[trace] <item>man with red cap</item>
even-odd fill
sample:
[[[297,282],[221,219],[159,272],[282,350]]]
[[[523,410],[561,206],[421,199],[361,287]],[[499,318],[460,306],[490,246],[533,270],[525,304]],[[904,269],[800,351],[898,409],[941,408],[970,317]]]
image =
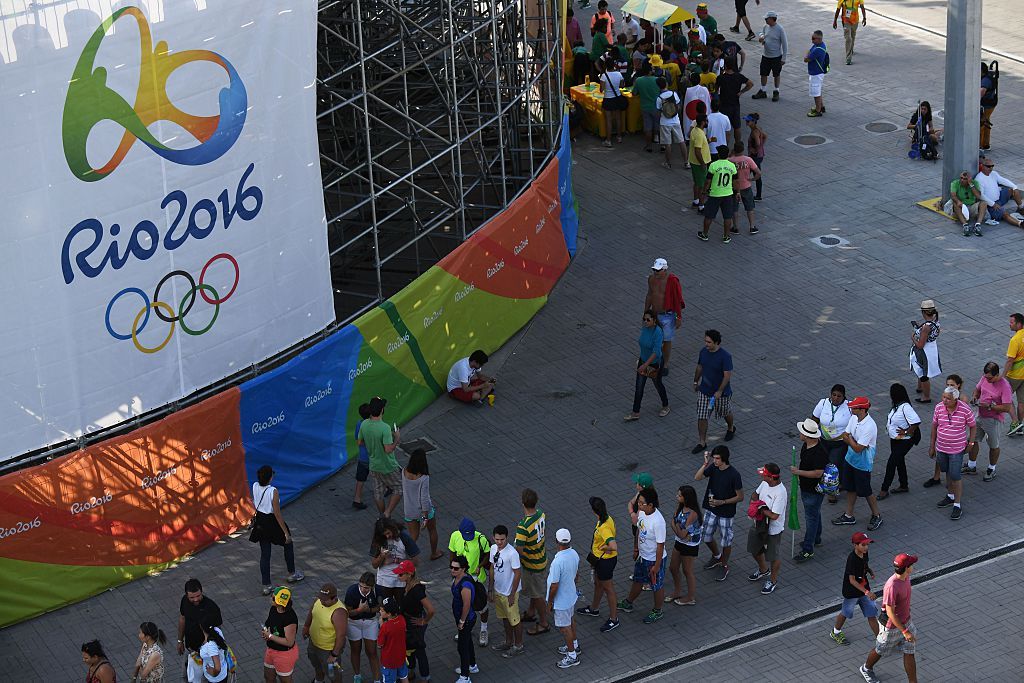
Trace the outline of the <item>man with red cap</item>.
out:
[[[857,522],[853,514],[856,498],[862,497],[867,499],[871,512],[867,531],[874,531],[882,525],[882,518],[871,485],[871,473],[877,448],[877,426],[868,413],[871,406],[869,399],[859,395],[847,404],[853,416],[850,420],[841,439],[849,446],[840,470],[840,488],[846,492],[847,502],[845,513],[832,520],[833,525],[852,525]]]
[[[866,662],[860,668],[860,672],[867,683],[878,683],[879,680],[872,669],[882,656],[897,650],[903,654],[903,661],[909,683],[917,683],[915,654],[916,650],[916,629],[912,623],[910,610],[911,594],[911,584],[910,579],[914,565],[918,560],[917,556],[901,553],[893,559],[894,573],[886,582],[883,593],[883,606],[888,616],[887,628],[881,630],[877,637],[875,647],[868,655]]]
[[[868,578],[874,579],[875,575],[868,565],[868,546],[874,541],[863,532],[855,532],[852,537],[853,549],[847,559],[842,587],[843,600],[841,610],[837,616],[830,637],[841,646],[850,644],[842,630],[845,621],[854,616],[854,609],[859,606],[875,636],[879,634],[878,608],[875,602],[876,598],[868,583]]]

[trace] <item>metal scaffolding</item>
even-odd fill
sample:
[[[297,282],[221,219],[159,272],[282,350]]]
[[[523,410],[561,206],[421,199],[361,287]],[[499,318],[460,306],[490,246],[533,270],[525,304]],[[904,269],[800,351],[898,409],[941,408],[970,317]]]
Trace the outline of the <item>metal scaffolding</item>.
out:
[[[323,181],[337,320],[344,321],[391,296],[457,246],[525,189],[556,148],[561,118],[560,46],[556,4],[524,0],[321,0],[319,8],[319,128]]]

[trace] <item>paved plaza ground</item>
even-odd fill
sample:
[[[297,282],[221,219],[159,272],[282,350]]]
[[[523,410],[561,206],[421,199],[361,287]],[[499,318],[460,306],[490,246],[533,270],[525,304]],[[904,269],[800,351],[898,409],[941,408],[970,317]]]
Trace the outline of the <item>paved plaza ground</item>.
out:
[[[884,426],[890,383],[914,384],[907,365],[911,321],[922,298],[936,299],[943,327],[940,343],[943,371],[960,373],[973,386],[986,360],[1003,361],[1009,312],[1023,310],[1024,232],[1005,224],[965,240],[956,224],[914,205],[939,193],[941,165],[907,159],[907,133],[871,134],[863,126],[883,120],[903,126],[921,97],[942,108],[943,39],[877,16],[859,34],[856,64],[846,68],[837,57],[825,85],[827,117],[809,120],[803,55],[812,29],[823,27],[833,54],[841,54],[842,37],[830,32],[833,3],[763,1],[752,20],[769,8],[780,11],[792,45],[780,102],[742,100],[744,112],[759,111],[769,136],[763,201],[757,206],[761,235],[737,235],[729,245],[697,241],[698,217],[687,208],[691,179],[683,168],[665,171],[634,135],[610,151],[584,133],[575,148],[574,180],[583,224],[579,252],[543,311],[495,357],[502,390],[494,408],[466,408],[441,399],[403,429],[403,438],[428,437],[439,446],[430,463],[442,543],[466,514],[483,530],[518,521],[520,489],[537,489],[551,530],[567,526],[584,556],[594,523],[587,501],[592,494],[605,497],[620,528],[620,549],[630,551],[623,507],[632,490],[631,471],[650,471],[667,507],[679,485],[690,483],[698,463],[690,374],[706,328],[719,329],[733,358],[737,438],[729,444],[749,495],[758,481],[755,469],[769,459],[787,465],[796,425],[837,381],[874,401],[873,416]],[[765,597],[744,577],[755,565],[742,549],[748,520],[738,520],[732,577],[720,584],[698,569],[698,605],[666,608],[668,616],[651,627],[640,623],[651,602],[647,592],[612,634],[599,634],[600,619],[579,623],[582,664],[565,672],[556,668],[556,634],[527,639],[525,655],[511,661],[480,651],[478,682],[718,679],[724,681],[852,681],[869,645],[867,626],[858,617],[847,627],[854,644],[841,649],[825,637],[830,615],[783,628],[787,621],[837,605],[850,532],[866,527],[867,509],[859,502],[857,527],[828,527],[814,560],[799,566],[785,559],[777,592]],[[72,681],[84,678],[78,645],[98,636],[125,681],[138,650],[136,626],[151,619],[173,636],[183,582],[196,576],[223,610],[227,637],[241,660],[243,682],[260,680],[263,643],[257,631],[270,606],[260,594],[256,546],[234,537],[162,573],[0,632],[0,679],[23,681]],[[914,590],[913,613],[921,634],[918,658],[922,680],[1020,680],[1021,554],[1009,554],[925,582]],[[1005,446],[997,478],[988,484],[973,476],[964,483],[964,517],[957,523],[935,507],[940,491],[920,487],[932,469],[923,444],[910,452],[911,493],[881,502],[884,520],[871,551],[879,586],[889,573],[887,558],[904,551],[919,555],[918,575],[927,577],[963,560],[1024,539],[1019,499],[1024,438]],[[374,513],[350,508],[354,471],[349,467],[284,509],[306,579],[295,591],[300,620],[324,580],[347,587],[367,566]],[[646,275],[654,257],[665,257],[682,282],[687,303],[667,382],[672,412],[660,419],[651,386],[639,422],[627,424]],[[1021,65],[1006,59],[991,151],[1001,173],[1024,184],[1020,126],[1023,109]],[[434,681],[453,680],[457,659],[450,613],[447,562],[437,560],[420,570],[439,611],[427,634]],[[919,23],[945,11],[942,2],[908,2],[906,17]],[[1001,23],[992,31],[1004,52],[1024,53]],[[900,663],[889,657],[876,670],[884,680],[902,680]],[[713,0],[710,7],[724,29],[731,21],[731,1]],[[807,149],[787,140],[806,133],[824,136],[828,143]],[[987,1],[992,17],[1010,17],[1010,0]],[[620,597],[628,590],[628,561],[615,572]],[[295,681],[311,680],[304,646]],[[889,449],[882,438],[875,470],[877,483]],[[742,636],[750,642],[710,655],[709,650]],[[760,50],[749,43],[748,75],[755,73]],[[176,680],[182,659],[171,654],[168,680]],[[839,236],[844,246],[824,248],[817,237]],[[283,581],[283,560],[277,550],[272,570]],[[589,572],[580,572],[580,590],[590,596]],[[724,427],[711,426],[711,444],[720,443]],[[887,2],[886,13],[899,14],[904,3]],[[690,655],[691,662],[673,670],[671,662]]]

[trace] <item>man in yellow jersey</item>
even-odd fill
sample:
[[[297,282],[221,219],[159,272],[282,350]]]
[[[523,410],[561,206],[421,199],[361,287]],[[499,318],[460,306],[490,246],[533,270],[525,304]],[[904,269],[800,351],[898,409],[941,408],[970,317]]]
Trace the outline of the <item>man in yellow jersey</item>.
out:
[[[846,64],[851,66],[858,23],[860,20],[866,27],[866,11],[862,0],[838,0],[833,25],[834,30],[838,28],[838,22],[841,16],[844,31]]]
[[[519,552],[522,571],[522,595],[528,599],[528,606],[523,618],[523,622],[537,622],[527,631],[527,635],[536,635],[550,631],[546,603],[547,592],[546,577],[547,561],[545,545],[545,530],[546,518],[544,512],[538,508],[538,495],[533,489],[524,489],[521,495],[524,517],[516,527],[514,545]]]
[[[720,208],[722,213],[724,229],[723,243],[727,244],[731,242],[730,234],[733,227],[733,217],[738,191],[734,190],[736,177],[738,170],[735,164],[728,160],[728,147],[723,145],[716,148],[717,160],[712,162],[709,166],[704,192],[707,196],[705,203],[703,230],[697,234],[702,241],[709,241],[708,231]]]
[[[303,639],[310,639],[307,656],[314,669],[314,680],[319,683],[326,681],[333,683],[340,683],[342,679],[342,669],[337,660],[344,648],[348,624],[347,610],[342,602],[338,600],[336,587],[331,583],[324,583],[319,592],[318,599],[313,603],[302,630]]]
[[[1024,429],[1024,314],[1018,313],[1012,313],[1009,319],[1010,330],[1014,333],[1009,343],[1003,370],[1003,377],[1008,380],[1017,402],[1016,411],[1007,432],[1007,436],[1019,436]]]

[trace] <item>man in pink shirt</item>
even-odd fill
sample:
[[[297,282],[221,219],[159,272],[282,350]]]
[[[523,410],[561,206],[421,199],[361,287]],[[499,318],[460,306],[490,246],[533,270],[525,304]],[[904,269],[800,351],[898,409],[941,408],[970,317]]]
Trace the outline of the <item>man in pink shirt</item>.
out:
[[[737,172],[735,179],[735,189],[738,193],[739,199],[742,203],[748,219],[749,234],[756,234],[760,231],[756,228],[754,212],[755,204],[751,183],[759,179],[761,174],[757,164],[748,156],[744,154],[744,142],[737,140],[734,145],[728,160],[736,166]],[[731,232],[739,233],[737,225],[738,221],[734,221]],[[734,213],[738,212],[738,202]]]
[[[1003,424],[1007,414],[1013,413],[1011,384],[1000,373],[1000,366],[992,361],[984,365],[983,374],[974,391],[972,399],[979,408],[977,436],[979,442],[983,439],[987,440],[989,448],[989,465],[983,479],[986,483],[995,477],[996,466],[1000,453],[1000,442],[1004,433]],[[970,458],[963,468],[963,474],[976,475],[979,444],[974,444],[970,450]]]
[[[929,456],[937,460],[940,471],[946,474],[947,495],[937,504],[940,509],[952,505],[953,510],[950,516],[951,520],[959,520],[962,514],[961,503],[963,458],[965,450],[975,445],[976,422],[973,413],[967,404],[959,400],[960,394],[956,388],[947,386],[944,390],[941,402],[936,405],[933,415]]]
[[[911,620],[910,606],[911,598],[911,587],[910,576],[919,557],[900,552],[893,560],[894,574],[885,582],[882,605],[888,616],[887,627],[878,633],[874,649],[869,654],[864,665],[860,666],[860,673],[867,683],[878,683],[879,679],[874,672],[873,667],[883,656],[897,650],[903,654],[904,666],[909,683],[917,683],[916,670],[916,641],[917,631]]]

